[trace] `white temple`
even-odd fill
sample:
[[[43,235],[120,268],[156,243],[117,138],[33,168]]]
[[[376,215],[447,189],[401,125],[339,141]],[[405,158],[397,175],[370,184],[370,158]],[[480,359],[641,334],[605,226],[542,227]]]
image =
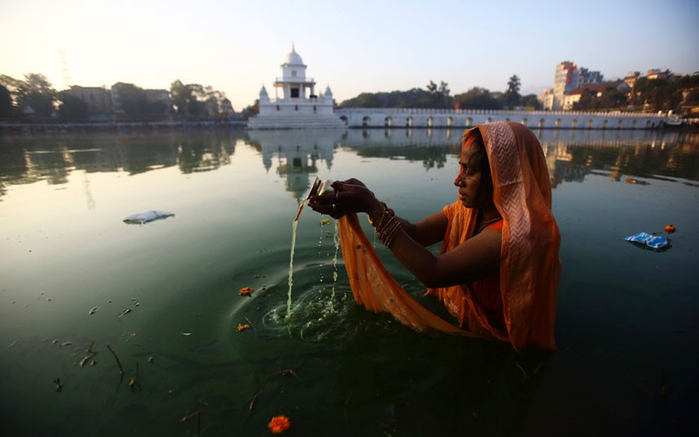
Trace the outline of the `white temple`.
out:
[[[314,79],[306,77],[306,67],[292,45],[292,51],[286,55],[284,62],[281,66],[283,76],[274,80],[275,99],[271,100],[264,85],[260,91],[259,102],[259,114],[248,121],[248,129],[281,129],[304,128],[341,128],[346,125],[334,114],[332,91],[328,85],[325,91],[316,96],[315,89],[316,83]],[[281,89],[282,97],[278,97]]]

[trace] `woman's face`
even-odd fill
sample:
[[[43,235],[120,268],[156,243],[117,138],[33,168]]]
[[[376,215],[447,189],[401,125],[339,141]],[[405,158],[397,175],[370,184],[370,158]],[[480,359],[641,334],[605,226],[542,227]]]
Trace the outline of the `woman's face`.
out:
[[[472,144],[463,148],[460,157],[460,170],[458,175],[454,181],[454,185],[459,188],[459,199],[466,207],[471,208],[483,205],[485,193],[481,189],[479,194],[479,187],[481,184],[481,160],[486,158],[483,152],[479,153],[479,147]]]

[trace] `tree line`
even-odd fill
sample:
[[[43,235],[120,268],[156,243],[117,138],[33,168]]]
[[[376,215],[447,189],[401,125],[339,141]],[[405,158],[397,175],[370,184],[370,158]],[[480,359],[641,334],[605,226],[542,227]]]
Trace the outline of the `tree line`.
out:
[[[128,118],[147,118],[167,116],[200,117],[213,117],[222,114],[230,114],[234,113],[230,100],[226,98],[225,93],[199,84],[185,84],[176,79],[170,86],[168,99],[161,99],[150,97],[147,90],[130,83],[117,83],[112,87],[119,97],[119,106],[118,111]],[[46,119],[52,117],[72,121],[87,120],[90,114],[88,103],[77,97],[71,89],[56,91],[44,75],[35,73],[25,74],[23,79],[16,79],[6,75],[0,75],[0,119],[24,119],[31,116]],[[105,94],[110,91],[105,89]]]
[[[511,109],[540,110],[541,106],[536,94],[520,95],[521,81],[516,74],[509,78],[505,92],[493,92],[483,87],[474,87],[463,93],[452,95],[448,83],[442,81],[438,84],[430,80],[425,89],[415,88],[405,91],[362,93],[355,97],[342,102],[339,107],[416,108],[453,109]],[[629,93],[621,91],[612,83],[601,91],[588,89],[584,90],[579,101],[574,104],[573,110],[591,111],[608,110],[689,112],[693,108],[699,107],[699,74],[671,79],[642,77],[637,80]],[[133,118],[172,116],[187,117],[213,117],[222,114],[232,115],[234,111],[230,101],[223,92],[198,84],[185,84],[178,80],[171,83],[169,100],[153,99],[149,97],[147,91],[133,84],[119,83],[114,86],[120,101],[120,110],[125,116]],[[30,72],[21,80],[0,74],[0,119],[24,119],[30,116],[26,114],[28,107],[36,115],[31,116],[46,119],[53,117],[73,121],[85,120],[90,116],[88,104],[79,98],[70,90],[56,91],[44,75]],[[254,116],[257,102],[253,106],[245,108],[242,114],[246,116]]]
[[[587,89],[582,92],[580,100],[573,105],[573,110],[620,110],[664,112],[671,111],[681,114],[690,112],[692,108],[699,107],[699,74],[691,75],[685,75],[675,79],[661,78],[650,79],[646,77],[638,78],[630,92],[626,93],[618,90],[612,83],[600,92]]]
[[[406,91],[401,91],[370,93],[362,93],[356,97],[343,101],[339,106],[343,108],[354,107],[460,109],[481,109],[496,110],[520,108],[526,110],[539,110],[543,108],[536,94],[520,95],[521,81],[516,74],[509,78],[505,92],[492,92],[486,88],[474,87],[463,93],[451,96],[447,83],[441,81],[439,87],[432,81],[423,89],[416,88]],[[654,112],[671,110],[677,113],[685,113],[699,106],[699,75],[687,75],[674,79],[661,78],[653,79],[642,77],[637,80],[630,92],[620,91],[617,87],[618,83],[610,83],[602,91],[584,89],[578,102],[574,104],[573,109],[583,111],[613,110]]]
[[[512,109],[520,107],[533,110],[542,109],[536,94],[520,95],[521,81],[517,75],[512,75],[507,84],[507,89],[504,93],[498,92],[493,92],[481,87],[474,87],[466,92],[452,96],[447,83],[441,80],[438,86],[432,79],[424,89],[416,88],[406,91],[401,91],[370,93],[362,93],[354,98],[343,101],[339,106],[344,108],[353,107],[408,108],[457,109]]]

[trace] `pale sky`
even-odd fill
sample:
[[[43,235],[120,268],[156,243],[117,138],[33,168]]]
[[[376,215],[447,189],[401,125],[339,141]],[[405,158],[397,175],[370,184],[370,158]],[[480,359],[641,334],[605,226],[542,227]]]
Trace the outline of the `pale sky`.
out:
[[[606,79],[623,78],[630,70],[644,73],[653,67],[681,74],[699,72],[699,0],[622,0],[548,1],[526,0],[405,1],[357,0],[341,1],[189,0],[0,0],[0,73],[22,80],[25,73],[43,73],[58,91],[70,85],[110,86],[117,82],[128,82],[144,88],[169,88],[173,80],[208,85],[227,94],[237,112],[255,101],[263,84],[273,97],[272,81],[282,74],[279,67],[293,44],[307,66],[307,76],[316,79],[318,92],[330,85],[338,103],[362,92],[385,92],[425,87],[430,80],[447,82],[453,96],[477,86],[494,91],[505,91],[509,77],[517,73],[522,82],[521,94],[536,93],[553,84],[556,63],[567,60],[603,74]]]

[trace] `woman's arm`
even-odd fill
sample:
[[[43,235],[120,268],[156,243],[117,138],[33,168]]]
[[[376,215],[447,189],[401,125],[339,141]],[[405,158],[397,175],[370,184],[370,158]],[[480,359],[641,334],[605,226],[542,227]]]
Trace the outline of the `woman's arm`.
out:
[[[448,219],[441,210],[416,223],[412,223],[405,219],[396,216],[396,219],[400,220],[402,229],[414,240],[423,247],[428,247],[443,240],[448,223]],[[369,216],[373,224],[377,224],[376,220],[371,219],[371,214]]]
[[[310,197],[309,207],[322,214],[326,214],[337,219],[351,212],[366,212],[370,221],[375,227],[381,222],[381,218],[386,211],[385,204],[376,199],[373,193],[360,181],[356,179],[350,179],[346,181],[336,181],[332,184],[336,191]],[[426,247],[441,241],[445,233],[448,222],[442,211],[440,211],[416,223],[412,223],[405,219],[397,217],[406,233],[420,244]]]
[[[436,256],[415,241],[405,232],[399,229],[391,245],[390,249],[394,256],[424,284],[430,288],[452,286],[494,275],[499,272],[501,233],[495,230],[486,230],[461,244],[453,250]]]
[[[487,230],[470,239],[448,253],[435,256],[425,247],[442,240],[446,231],[448,221],[444,213],[440,211],[415,224],[399,218],[401,225],[392,241],[390,249],[397,259],[429,288],[456,285],[496,274],[499,270],[501,234],[497,231]],[[351,179],[344,182],[336,182],[332,185],[338,192],[312,197],[309,206],[319,212],[338,218],[350,212],[366,212],[375,225],[389,218],[385,211],[385,206],[359,181]]]

